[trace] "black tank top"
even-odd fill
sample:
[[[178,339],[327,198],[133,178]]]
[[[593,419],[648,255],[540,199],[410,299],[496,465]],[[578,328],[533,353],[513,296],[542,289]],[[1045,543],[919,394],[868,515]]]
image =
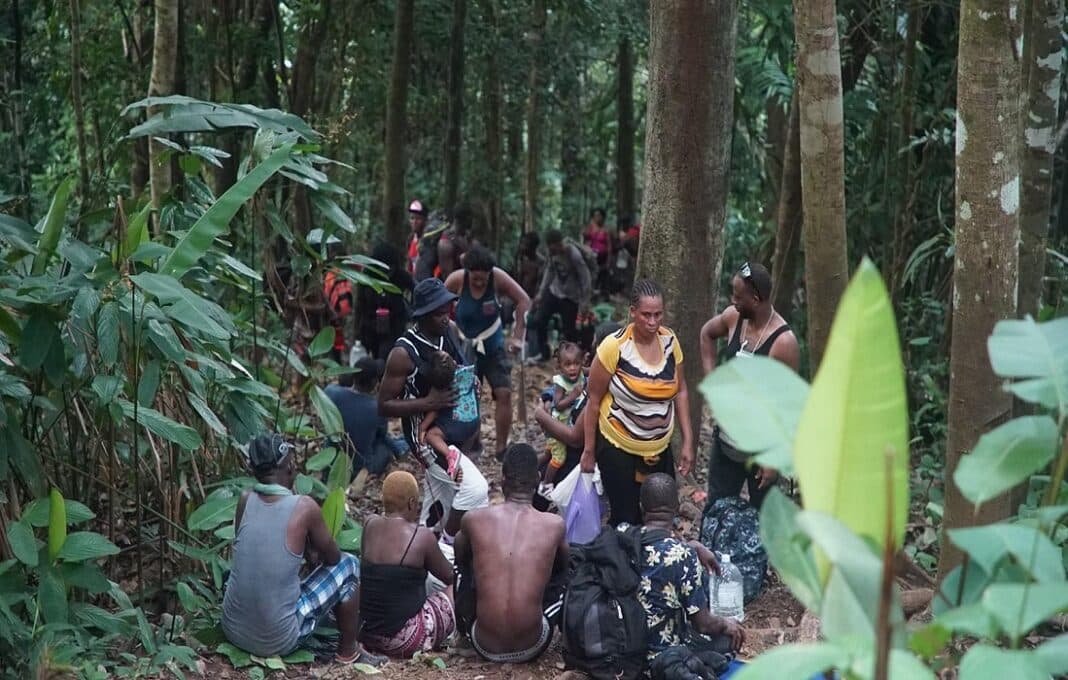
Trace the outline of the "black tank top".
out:
[[[425,373],[433,354],[438,351],[445,351],[457,362],[458,367],[469,364],[460,348],[460,344],[455,335],[455,329],[451,326],[438,341],[429,340],[414,328],[410,328],[395,342],[394,347],[400,347],[407,353],[413,365],[413,369],[406,378],[404,394],[405,399],[423,398],[429,393],[431,388]],[[417,437],[419,423],[423,414],[413,416],[401,419],[403,431],[412,453],[418,452]],[[443,462],[443,457],[437,456]]]
[[[427,571],[423,568],[402,565],[417,533],[416,528],[398,564],[373,564],[365,560],[361,566],[361,595],[360,610],[362,622],[362,632],[387,637],[399,632],[408,621],[421,610],[426,600],[426,585]]]
[[[741,351],[741,332],[744,321],[740,318],[736,325],[733,333],[727,345],[724,355],[724,362],[733,358]],[[769,355],[772,347],[779,336],[790,330],[789,324],[784,323],[768,336],[764,342],[750,353],[756,355],[765,356]]]

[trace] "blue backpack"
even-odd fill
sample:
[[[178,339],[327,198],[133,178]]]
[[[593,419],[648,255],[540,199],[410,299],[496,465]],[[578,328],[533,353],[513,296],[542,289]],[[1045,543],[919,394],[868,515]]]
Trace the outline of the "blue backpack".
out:
[[[768,565],[768,557],[759,535],[759,511],[738,495],[718,499],[707,504],[703,516],[700,535],[701,543],[714,552],[731,555],[731,563],[737,566],[743,577],[744,601],[748,603],[759,594],[762,589]]]

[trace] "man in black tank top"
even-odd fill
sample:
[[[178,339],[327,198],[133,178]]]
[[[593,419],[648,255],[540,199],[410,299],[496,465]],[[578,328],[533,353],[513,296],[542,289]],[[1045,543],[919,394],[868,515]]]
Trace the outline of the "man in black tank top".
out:
[[[488,505],[488,484],[479,469],[462,453],[457,464],[462,474],[458,483],[447,472],[448,462],[441,456],[426,461],[419,455],[418,424],[427,412],[451,408],[456,405],[457,395],[455,390],[441,390],[431,387],[426,375],[432,354],[441,350],[449,353],[460,366],[468,364],[460,349],[449,318],[456,295],[448,291],[440,280],[431,278],[419,282],[414,289],[412,316],[416,324],[399,338],[388,356],[383,379],[378,391],[379,413],[384,416],[401,418],[405,436],[414,457],[425,465],[423,505],[420,522],[428,524],[433,506],[440,503],[445,521],[442,533],[443,539],[450,543],[457,532],[464,512]],[[460,442],[448,442],[459,446]]]
[[[703,325],[700,336],[701,357],[704,373],[710,373],[719,361],[716,344],[720,338],[728,338],[722,361],[756,355],[771,357],[798,371],[799,349],[797,339],[787,323],[774,309],[771,301],[772,281],[769,273],[762,265],[745,263],[732,279],[731,305]],[[746,483],[751,504],[759,508],[768,490],[778,476],[774,469],[746,465],[749,453],[738,451],[720,429],[716,426],[709,466],[708,505],[720,498],[737,495]]]

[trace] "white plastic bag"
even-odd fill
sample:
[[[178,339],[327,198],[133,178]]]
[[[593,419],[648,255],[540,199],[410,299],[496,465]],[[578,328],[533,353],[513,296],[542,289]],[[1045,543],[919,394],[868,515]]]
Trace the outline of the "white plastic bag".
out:
[[[572,496],[576,488],[581,475],[581,466],[576,465],[563,480],[559,480],[549,495],[550,500],[559,508],[564,511],[569,503]],[[592,482],[597,491],[598,495],[602,495],[601,479],[599,468],[595,465]]]

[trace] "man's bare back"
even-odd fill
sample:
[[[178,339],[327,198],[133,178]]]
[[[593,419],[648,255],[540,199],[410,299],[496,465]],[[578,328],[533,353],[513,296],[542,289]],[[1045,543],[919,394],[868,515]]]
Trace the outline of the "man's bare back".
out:
[[[460,534],[467,545],[462,548],[458,539],[457,556],[459,560],[461,550],[471,552],[477,592],[476,620],[477,624],[477,644],[489,652],[512,652],[527,649],[537,643],[543,631],[543,596],[552,573],[567,567],[568,550],[562,517],[536,511],[528,502],[508,501],[502,504],[469,512],[464,518]]]

